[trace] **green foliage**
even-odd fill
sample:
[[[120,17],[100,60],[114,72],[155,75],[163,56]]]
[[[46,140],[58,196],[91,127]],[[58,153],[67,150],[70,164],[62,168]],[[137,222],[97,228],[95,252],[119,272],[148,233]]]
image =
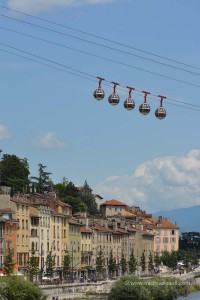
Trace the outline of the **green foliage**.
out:
[[[50,192],[52,188],[52,183],[49,176],[52,173],[45,171],[46,166],[42,165],[43,164],[38,164],[38,177],[31,177],[32,180],[36,180],[32,182],[32,185],[36,187],[36,191],[39,193]]]
[[[145,254],[145,250],[144,250],[141,257],[140,264],[141,267],[143,272],[145,271],[146,267],[146,261]]]
[[[29,191],[29,184],[30,182],[28,178],[29,174],[29,166],[28,162],[26,158],[22,159],[18,157],[15,155],[4,154],[0,163],[1,175],[1,184],[7,186],[11,187],[11,195],[12,195],[18,192],[24,193]]]
[[[27,265],[27,273],[29,276],[31,281],[33,280],[33,276],[37,276],[39,272],[39,261],[38,257],[35,256],[35,252],[36,253],[33,249],[31,252],[31,256],[29,258]]]
[[[185,250],[195,250],[196,252],[199,251],[200,247],[200,232],[185,232],[183,233],[182,233],[180,238],[179,241],[179,248]]]
[[[148,288],[154,300],[172,300],[177,298],[180,296],[187,296],[189,292],[189,286],[180,284],[182,282],[178,279],[173,277],[158,277],[153,277],[155,278],[148,280],[149,284],[148,283]]]
[[[45,300],[48,298],[43,294],[42,290],[37,287],[28,281],[25,281],[23,278],[15,276],[10,276],[12,277],[8,277],[0,279],[0,299],[3,300]]]
[[[63,260],[63,272],[65,277],[67,274],[69,274],[71,263],[71,257],[68,251],[69,250],[65,250],[65,254]]]
[[[102,276],[104,263],[104,257],[101,246],[100,245],[100,250],[96,259],[96,270],[100,275],[101,276]]]
[[[152,273],[154,269],[154,261],[153,256],[151,251],[149,254],[148,269],[150,273]]]
[[[83,186],[80,191],[80,197],[86,205],[87,205],[89,214],[94,215],[98,215],[99,213],[98,208],[97,210],[97,205],[95,201],[94,196],[92,193],[92,189],[90,187],[87,183],[86,180]]]
[[[154,255],[154,263],[156,268],[158,268],[161,262],[158,252],[155,252]]]
[[[7,276],[8,274],[8,276],[13,274],[14,273],[15,263],[13,260],[14,252],[12,247],[9,247],[7,251],[7,252],[4,262],[4,270],[6,274]]]
[[[130,273],[134,273],[136,271],[137,267],[137,261],[135,257],[134,258],[134,253],[132,249],[130,256],[129,265],[129,271]]]
[[[78,190],[72,182],[64,181],[65,182],[54,185],[54,189],[56,192],[59,198],[64,202],[68,204],[72,207],[72,212],[73,214],[79,212],[85,212],[89,209],[88,208],[84,201],[81,199],[79,190]]]
[[[174,270],[175,269],[176,269],[178,261],[178,258],[177,251],[167,252],[169,251],[164,251],[161,256],[160,259],[163,263],[165,265]]]
[[[111,291],[109,295],[109,300],[153,300],[149,291],[147,287],[139,284],[141,281],[138,277],[132,276],[125,276],[120,279],[120,280],[115,282],[115,283],[112,287]]]
[[[113,274],[116,270],[116,263],[113,257],[113,254],[111,249],[108,263],[108,270],[109,274],[113,275]]]
[[[120,262],[122,273],[123,276],[127,270],[127,263],[123,252],[122,254],[121,261]]]
[[[83,201],[81,198],[77,197],[77,198],[70,196],[65,196],[67,197],[63,198],[63,202],[67,203],[68,204],[72,207],[72,212],[73,214],[79,212],[86,212],[88,208],[87,207],[87,206]]]
[[[52,255],[52,252],[50,251],[47,256],[46,259],[46,272],[50,277],[54,277],[53,276],[56,264],[55,261],[55,255]]]
[[[180,280],[175,278],[169,277],[155,277],[151,279],[140,279],[134,276],[125,276],[118,281],[114,284],[109,295],[109,300],[122,300],[126,299],[141,300],[172,300],[177,298],[180,296],[186,296],[189,292],[189,286],[180,284]]]

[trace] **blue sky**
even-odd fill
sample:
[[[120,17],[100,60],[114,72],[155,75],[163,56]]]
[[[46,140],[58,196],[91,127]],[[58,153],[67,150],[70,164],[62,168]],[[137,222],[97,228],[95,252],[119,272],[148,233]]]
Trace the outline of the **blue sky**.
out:
[[[167,118],[161,121],[155,118],[154,111],[160,105],[157,99],[147,98],[152,110],[148,117],[139,114],[138,107],[144,101],[141,93],[132,93],[137,107],[128,113],[123,107],[123,102],[129,93],[122,88],[117,90],[121,100],[117,106],[113,107],[108,103],[107,98],[112,91],[112,86],[102,85],[107,97],[102,101],[96,101],[93,97],[93,92],[97,86],[97,82],[88,80],[0,51],[1,112],[0,117],[0,148],[4,153],[15,154],[22,158],[27,157],[29,162],[31,175],[36,177],[38,162],[46,165],[48,171],[52,172],[52,178],[55,183],[61,181],[64,176],[79,186],[86,180],[95,193],[102,195],[105,200],[114,198],[126,203],[139,205],[150,212],[200,204],[200,141],[199,136],[200,112],[167,103],[163,103],[167,113]],[[200,2],[195,0],[191,2],[184,0],[175,1],[143,0],[84,0],[80,1],[70,0],[12,0],[0,1],[1,5],[80,30],[125,44],[200,68],[200,47],[199,18]],[[91,53],[193,84],[186,84],[165,78],[68,49],[53,45],[0,28],[1,42],[95,76],[101,76],[110,81],[117,81],[123,86],[131,86],[140,91],[145,90],[155,95],[159,94],[195,105],[200,105],[199,99],[200,89],[196,85],[200,85],[199,75],[189,73],[124,54],[75,39],[44,30],[1,16],[1,27],[18,31],[83,51]],[[122,47],[85,35],[0,8],[0,14],[5,15],[86,39],[141,56],[169,64],[173,63],[134,50]],[[191,68],[181,65],[174,65],[200,74],[198,69]],[[0,45],[1,49],[24,55],[5,46]]]

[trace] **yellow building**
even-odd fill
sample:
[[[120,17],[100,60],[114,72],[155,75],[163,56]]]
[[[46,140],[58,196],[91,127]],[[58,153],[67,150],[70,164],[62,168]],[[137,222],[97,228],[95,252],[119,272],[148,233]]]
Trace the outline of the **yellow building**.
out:
[[[69,239],[68,250],[71,257],[71,262],[72,260],[71,267],[71,272],[72,272],[74,277],[78,277],[79,278],[81,274],[81,224],[79,224],[76,220],[72,219],[71,219],[69,221]]]
[[[29,219],[30,213],[30,204],[26,199],[26,197],[20,197],[14,196],[16,197],[11,198],[11,205],[12,209],[16,212],[16,218],[18,222],[19,226],[17,232],[17,259],[18,271],[25,276],[26,274],[27,263],[29,258],[30,238],[30,223]]]

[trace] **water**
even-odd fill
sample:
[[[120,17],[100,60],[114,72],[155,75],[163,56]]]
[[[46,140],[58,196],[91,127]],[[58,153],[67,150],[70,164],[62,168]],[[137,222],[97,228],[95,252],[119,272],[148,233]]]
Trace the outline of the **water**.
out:
[[[196,292],[189,294],[186,298],[182,297],[177,298],[177,300],[200,300],[200,291],[199,291],[197,292]]]

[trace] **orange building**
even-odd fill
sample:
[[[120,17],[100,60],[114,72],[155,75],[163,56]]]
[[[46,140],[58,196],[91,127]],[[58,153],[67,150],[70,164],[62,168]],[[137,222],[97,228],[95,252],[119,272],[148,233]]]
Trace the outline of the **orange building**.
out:
[[[155,234],[154,243],[154,248],[157,253],[161,253],[163,251],[175,251],[179,249],[179,227],[175,224],[172,223],[167,219],[160,216],[159,218],[154,218],[150,219],[153,225],[153,229]]]
[[[10,247],[13,251],[13,260],[16,264],[13,272],[17,272],[17,232],[18,224],[17,220],[13,218],[14,211],[13,210],[9,208],[4,208],[6,209],[0,209],[0,267],[2,271],[4,268],[4,263],[7,252]]]

